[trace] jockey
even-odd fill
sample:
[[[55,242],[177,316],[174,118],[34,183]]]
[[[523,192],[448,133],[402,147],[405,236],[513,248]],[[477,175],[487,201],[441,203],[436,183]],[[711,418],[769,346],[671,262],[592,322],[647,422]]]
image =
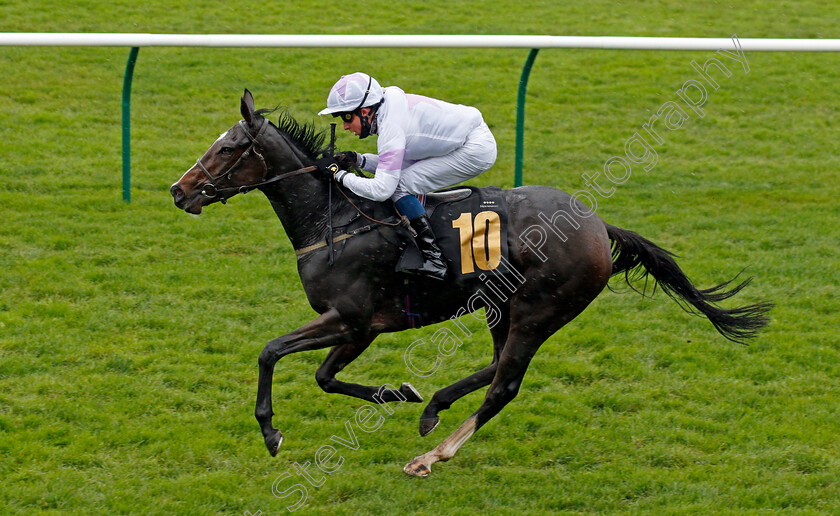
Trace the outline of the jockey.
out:
[[[340,78],[332,88],[327,98],[327,106],[319,115],[331,114],[342,119],[344,129],[352,132],[362,139],[372,134],[377,135],[377,154],[343,153],[336,157],[340,170],[334,173],[335,180],[358,195],[376,201],[393,200],[398,211],[408,218],[417,235],[416,240],[425,264],[416,272],[443,280],[447,270],[424,209],[417,196],[470,179],[488,170],[495,163],[497,152],[495,139],[478,109],[407,93],[395,86],[382,88],[375,79],[366,74],[357,72]],[[343,170],[354,166],[375,174],[373,178],[360,177]]]

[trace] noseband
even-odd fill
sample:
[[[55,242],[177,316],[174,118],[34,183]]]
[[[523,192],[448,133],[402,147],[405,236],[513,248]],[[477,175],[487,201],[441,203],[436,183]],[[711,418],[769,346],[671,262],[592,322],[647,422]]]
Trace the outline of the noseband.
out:
[[[267,179],[268,169],[264,156],[257,149],[262,150],[262,146],[258,141],[265,131],[270,122],[265,117],[256,135],[251,134],[244,120],[239,121],[240,126],[250,142],[249,146],[233,165],[225,171],[220,173],[214,177],[202,163],[200,157],[196,163],[208,179],[203,186],[201,194],[210,199],[220,198],[220,201],[224,204],[228,198],[239,193],[246,193],[255,189],[298,174],[313,172],[317,170],[317,166],[311,166],[284,173]],[[241,163],[248,159],[252,152],[259,159],[263,169],[263,175],[261,181],[253,184],[236,187],[219,188],[215,185],[220,180],[230,181],[234,173]]]

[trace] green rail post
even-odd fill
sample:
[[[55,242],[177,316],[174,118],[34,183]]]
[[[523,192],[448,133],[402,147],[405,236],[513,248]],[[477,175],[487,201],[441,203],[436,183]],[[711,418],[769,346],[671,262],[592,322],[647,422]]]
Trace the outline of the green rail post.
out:
[[[129,56],[125,72],[124,78],[122,102],[122,141],[123,163],[123,198],[125,202],[130,202],[131,195],[130,188],[130,153],[130,101],[132,80],[134,68],[139,49],[138,47],[132,47]]]
[[[520,80],[518,93],[517,108],[516,137],[515,170],[515,176],[514,187],[522,186],[523,176],[522,169],[523,165],[524,132],[525,102],[528,78],[533,64],[539,49],[531,49],[527,60],[524,66]]]

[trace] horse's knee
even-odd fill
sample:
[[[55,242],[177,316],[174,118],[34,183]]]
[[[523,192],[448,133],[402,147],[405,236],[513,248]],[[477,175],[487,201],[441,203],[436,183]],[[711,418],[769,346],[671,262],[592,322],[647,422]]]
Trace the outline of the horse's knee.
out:
[[[262,367],[273,367],[277,360],[275,357],[276,355],[274,351],[273,341],[267,344],[264,348],[260,354],[258,358],[258,364]]]
[[[476,418],[477,428],[480,428],[496,415],[509,403],[517,396],[521,383],[521,377],[492,387],[488,390],[483,403],[476,413]]]
[[[270,359],[270,353],[269,353],[267,348],[265,348],[260,354],[258,358],[258,363],[260,366],[264,366],[269,365]]]
[[[270,421],[271,416],[271,412],[263,408],[258,406],[255,410],[254,416],[257,421],[261,424],[267,419]]]
[[[256,405],[254,414],[255,418],[260,424],[262,426],[266,425],[266,424],[270,426],[272,416],[273,416],[270,400],[262,399],[258,399]]]
[[[329,393],[335,393],[335,377],[327,372],[320,369],[315,374],[316,381],[319,386],[324,392]]]

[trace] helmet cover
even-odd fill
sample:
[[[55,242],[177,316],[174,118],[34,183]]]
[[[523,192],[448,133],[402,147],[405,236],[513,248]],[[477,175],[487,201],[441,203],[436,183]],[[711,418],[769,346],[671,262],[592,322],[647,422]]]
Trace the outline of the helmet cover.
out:
[[[327,107],[318,113],[319,115],[336,114],[346,112],[353,112],[361,108],[375,105],[382,101],[383,95],[382,88],[375,79],[364,73],[358,72],[343,76],[334,84],[329,93],[327,101]]]

